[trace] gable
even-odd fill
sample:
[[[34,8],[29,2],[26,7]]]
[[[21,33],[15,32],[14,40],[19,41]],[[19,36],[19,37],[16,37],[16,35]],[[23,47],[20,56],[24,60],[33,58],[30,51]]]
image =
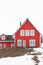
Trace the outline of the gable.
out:
[[[34,26],[27,18],[26,21],[22,24],[24,25],[20,25],[22,26],[14,33],[17,34],[21,29],[25,29],[23,30],[28,29],[26,30],[30,29],[28,30],[33,29],[34,29],[38,32],[37,33],[41,34],[39,32]]]

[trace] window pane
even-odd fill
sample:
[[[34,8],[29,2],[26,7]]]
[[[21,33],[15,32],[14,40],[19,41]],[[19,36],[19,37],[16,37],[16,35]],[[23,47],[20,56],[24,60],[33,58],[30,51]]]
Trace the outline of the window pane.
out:
[[[35,46],[35,40],[30,40],[30,44],[29,42],[30,46]]]
[[[28,36],[29,36],[29,30],[25,30],[25,35]]]
[[[2,44],[0,44],[0,49],[2,49]]]
[[[15,48],[15,44],[12,43],[11,46],[11,48]]]
[[[35,35],[35,31],[34,30],[30,30],[30,36],[34,36]]]
[[[18,46],[22,46],[22,40],[18,40],[17,42]]]
[[[20,36],[24,36],[24,30],[21,30],[20,32]]]

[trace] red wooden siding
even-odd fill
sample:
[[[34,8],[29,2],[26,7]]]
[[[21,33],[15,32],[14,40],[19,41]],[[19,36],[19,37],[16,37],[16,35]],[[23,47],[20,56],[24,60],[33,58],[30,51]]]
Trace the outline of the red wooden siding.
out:
[[[2,43],[2,48],[4,48],[4,44],[6,44],[6,48],[11,48],[11,44],[15,42],[0,42],[1,45]]]

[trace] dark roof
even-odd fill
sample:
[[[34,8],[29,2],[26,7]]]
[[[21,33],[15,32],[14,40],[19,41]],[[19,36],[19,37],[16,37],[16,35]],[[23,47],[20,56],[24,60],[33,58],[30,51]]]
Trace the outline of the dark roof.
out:
[[[7,36],[9,41],[13,41],[14,39],[11,37],[14,35],[5,35]]]
[[[1,41],[13,41],[15,40],[11,37],[14,35],[5,35],[9,38],[8,39],[2,40],[0,40]]]

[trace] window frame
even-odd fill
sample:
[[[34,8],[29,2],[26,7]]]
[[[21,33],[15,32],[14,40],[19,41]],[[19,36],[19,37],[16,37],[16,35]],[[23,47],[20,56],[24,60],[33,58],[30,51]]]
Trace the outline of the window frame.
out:
[[[15,44],[13,43],[11,43],[11,48],[15,48]]]
[[[25,36],[29,36],[30,34],[30,30],[25,30]]]
[[[29,46],[35,46],[36,44],[36,40],[35,39],[31,39],[30,41],[29,39]]]
[[[22,40],[18,39],[20,40],[17,40],[17,46],[22,46]]]
[[[25,35],[25,31],[24,30],[20,30],[20,36],[24,36]]]
[[[0,49],[2,49],[2,44],[0,44]]]
[[[5,40],[5,36],[2,36],[2,40]]]
[[[23,40],[23,47],[27,47],[26,46],[26,40]],[[24,45],[25,43],[25,46]]]
[[[7,48],[7,45],[5,44],[4,43],[3,48]]]
[[[31,30],[30,31],[30,36],[35,36],[35,30],[33,29]]]

